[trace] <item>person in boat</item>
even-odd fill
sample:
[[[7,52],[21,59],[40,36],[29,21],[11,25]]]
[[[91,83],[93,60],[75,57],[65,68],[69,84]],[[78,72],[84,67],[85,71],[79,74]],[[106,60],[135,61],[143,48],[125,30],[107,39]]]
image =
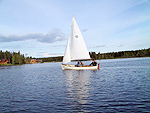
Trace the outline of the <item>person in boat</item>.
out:
[[[81,66],[84,66],[83,62],[80,61]]]
[[[79,61],[75,66],[78,67],[82,66],[81,65]]]
[[[92,64],[91,62],[90,66],[96,66],[97,64],[97,62],[93,59]]]

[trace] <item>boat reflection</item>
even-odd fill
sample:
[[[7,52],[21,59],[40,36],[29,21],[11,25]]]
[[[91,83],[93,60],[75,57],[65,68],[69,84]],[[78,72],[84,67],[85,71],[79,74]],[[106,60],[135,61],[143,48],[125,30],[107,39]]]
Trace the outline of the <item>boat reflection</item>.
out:
[[[89,95],[90,83],[90,77],[91,75],[90,70],[83,71],[67,70],[65,71],[64,71],[66,82],[68,92],[70,100],[71,101],[73,106],[77,109],[81,109],[79,110],[86,112],[88,111],[83,110],[82,107],[87,107],[87,103],[89,98],[88,95]]]

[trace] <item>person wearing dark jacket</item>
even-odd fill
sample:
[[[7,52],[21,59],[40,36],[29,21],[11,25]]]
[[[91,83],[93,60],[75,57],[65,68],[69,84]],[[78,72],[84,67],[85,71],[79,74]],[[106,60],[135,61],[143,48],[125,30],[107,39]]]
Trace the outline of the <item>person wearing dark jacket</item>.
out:
[[[94,59],[93,62],[89,65],[92,66],[96,66],[97,64],[97,63]]]
[[[80,67],[81,65],[79,61],[75,66],[76,67]]]

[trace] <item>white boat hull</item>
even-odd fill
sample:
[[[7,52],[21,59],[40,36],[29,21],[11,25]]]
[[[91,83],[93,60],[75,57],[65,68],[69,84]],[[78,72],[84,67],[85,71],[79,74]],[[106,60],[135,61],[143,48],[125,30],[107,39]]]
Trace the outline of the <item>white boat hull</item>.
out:
[[[98,69],[98,65],[96,66],[87,66],[75,67],[75,65],[73,65],[61,64],[62,70],[97,70]]]

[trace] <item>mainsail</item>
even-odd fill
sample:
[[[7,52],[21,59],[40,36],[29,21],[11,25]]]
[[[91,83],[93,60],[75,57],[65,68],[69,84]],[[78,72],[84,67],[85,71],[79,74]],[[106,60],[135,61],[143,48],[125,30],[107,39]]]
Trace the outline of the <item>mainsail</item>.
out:
[[[71,39],[71,46],[70,50],[71,54],[70,53],[71,57],[71,60],[81,60],[90,59],[90,56],[85,43],[83,37],[77,24],[73,16],[72,19],[72,28],[71,32],[72,30]]]
[[[70,52],[69,49],[69,40],[70,36],[68,39],[68,41],[64,56],[63,60],[63,64],[65,64],[69,62],[71,62],[71,60],[82,60],[91,59],[85,43],[83,37],[77,24],[74,18],[75,17],[72,17],[72,21],[71,36],[71,43]]]

